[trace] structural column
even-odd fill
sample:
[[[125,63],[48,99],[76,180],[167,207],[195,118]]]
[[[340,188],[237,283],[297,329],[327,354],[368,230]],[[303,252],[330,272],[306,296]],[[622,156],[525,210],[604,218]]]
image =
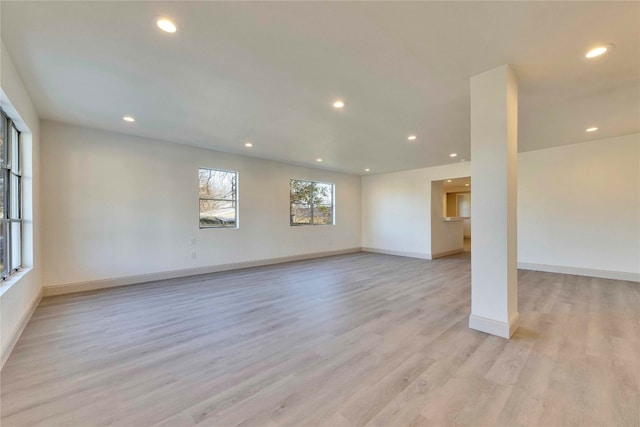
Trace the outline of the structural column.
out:
[[[473,223],[472,246],[472,307],[469,322],[470,328],[506,338],[510,337],[517,329],[519,320],[517,290],[517,108],[517,82],[513,71],[508,64],[471,77],[471,120],[472,216]]]

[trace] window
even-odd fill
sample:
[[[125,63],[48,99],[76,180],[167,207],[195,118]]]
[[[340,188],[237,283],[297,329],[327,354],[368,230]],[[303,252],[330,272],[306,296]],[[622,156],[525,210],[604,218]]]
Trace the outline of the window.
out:
[[[199,220],[200,228],[237,228],[237,182],[238,176],[237,172],[200,168],[199,171]]]
[[[332,184],[298,180],[290,180],[290,226],[307,225],[334,225],[334,185]]]
[[[3,280],[22,266],[22,214],[21,175],[20,134],[12,120],[7,117],[4,111],[0,110],[0,204],[0,274]]]

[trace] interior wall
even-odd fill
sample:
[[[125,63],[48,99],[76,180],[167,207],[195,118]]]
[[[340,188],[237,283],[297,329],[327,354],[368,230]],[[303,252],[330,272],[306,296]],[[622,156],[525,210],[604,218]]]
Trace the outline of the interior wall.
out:
[[[518,259],[520,267],[634,280],[640,280],[640,133],[621,137],[599,140],[518,154]],[[445,166],[362,177],[363,220],[363,247],[370,247],[377,251],[426,258],[427,248],[431,247],[430,226],[431,180],[470,176],[470,162]],[[473,203],[483,203],[475,198]]]
[[[463,250],[463,221],[442,221],[445,215],[444,208],[445,206],[444,201],[446,200],[444,190],[443,181],[433,181],[431,184],[431,248],[431,258],[435,258],[442,256],[449,255]]]
[[[22,133],[23,176],[22,180],[23,192],[23,269],[0,284],[0,359],[2,366],[41,296],[40,266],[39,199],[39,118],[26,90],[14,66],[4,43],[0,43],[0,103],[11,118],[15,120],[18,128]]]
[[[366,176],[362,178],[362,245],[365,250],[430,259],[431,257],[431,182],[451,178],[460,178],[470,176],[470,162],[459,162],[454,164],[392,173]]]
[[[446,194],[446,216],[450,217],[454,217],[458,216],[457,211],[457,203],[456,194],[458,193],[449,192],[447,193]]]
[[[270,161],[52,122],[42,121],[42,138],[43,209],[49,213],[44,220],[44,246],[43,283],[46,287],[244,262],[361,248],[360,177],[317,169],[298,167]],[[239,229],[199,229],[198,167],[239,171]],[[335,183],[335,226],[289,226],[289,185],[292,178]],[[196,260],[190,255],[196,251]]]
[[[463,237],[468,239],[471,238],[471,219],[468,218],[463,220]]]
[[[553,266],[563,266],[585,270],[586,274],[598,275],[598,270],[628,273],[628,280],[640,280],[640,134],[625,136],[523,153],[519,154],[518,233],[518,259],[529,268],[553,270]]]
[[[446,197],[446,216],[454,217],[457,216],[466,216],[461,214],[458,210],[458,204],[457,195],[470,195],[470,190],[460,191],[451,191],[447,190]],[[466,215],[467,216],[471,215]]]
[[[468,217],[463,220],[463,230],[464,238],[471,238],[471,194],[470,190],[465,192],[461,192],[455,193],[455,197],[456,211],[459,217]]]

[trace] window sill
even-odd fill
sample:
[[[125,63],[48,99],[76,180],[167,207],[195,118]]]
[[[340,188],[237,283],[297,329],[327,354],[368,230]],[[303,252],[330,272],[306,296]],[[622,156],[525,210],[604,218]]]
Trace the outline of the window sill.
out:
[[[301,223],[299,224],[290,224],[291,227],[297,227],[310,226],[314,227],[315,226],[321,226],[319,227],[326,226],[335,226],[335,224],[305,224]]]
[[[18,282],[34,268],[32,267],[24,267],[15,273],[11,275],[5,280],[0,283],[0,297],[6,292]]]

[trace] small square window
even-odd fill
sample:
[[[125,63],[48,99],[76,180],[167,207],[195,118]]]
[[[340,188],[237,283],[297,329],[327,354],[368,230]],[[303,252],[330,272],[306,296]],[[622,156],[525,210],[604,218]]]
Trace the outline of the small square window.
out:
[[[309,225],[334,225],[334,186],[333,184],[291,179],[290,184],[290,226]]]
[[[203,168],[199,168],[199,224],[200,228],[237,228],[238,224],[237,197],[238,172]]]

